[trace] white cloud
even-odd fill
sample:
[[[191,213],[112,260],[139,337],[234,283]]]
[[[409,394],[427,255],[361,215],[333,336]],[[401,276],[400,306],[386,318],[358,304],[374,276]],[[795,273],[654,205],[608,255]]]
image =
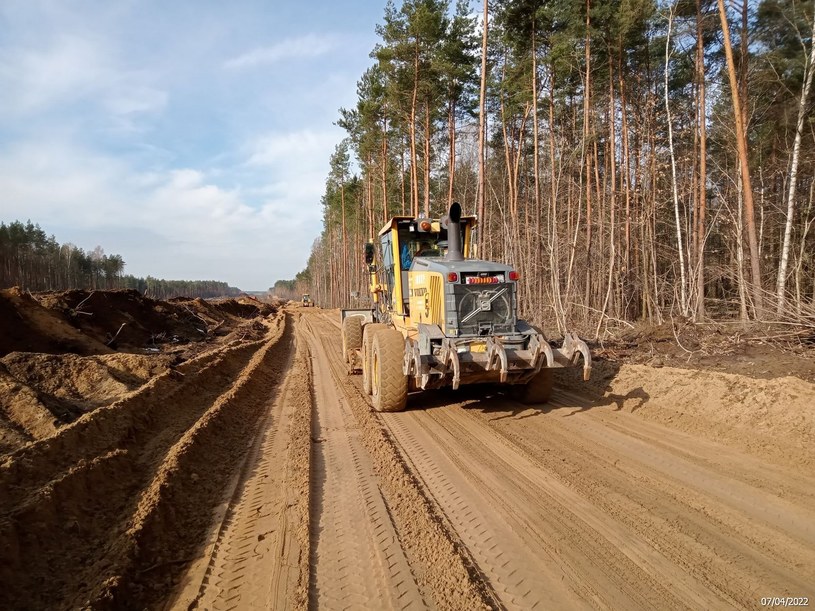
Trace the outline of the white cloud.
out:
[[[13,47],[0,50],[0,89],[5,93],[0,99],[0,111],[26,115],[34,114],[81,100],[90,104],[99,104],[113,116],[159,111],[166,106],[168,94],[151,83],[156,77],[148,72],[129,69],[119,65],[112,50],[101,42],[74,35],[62,35],[39,46]]]
[[[325,182],[329,168],[329,158],[343,134],[339,127],[320,131],[309,129],[280,133],[269,133],[256,137],[246,151],[248,168],[257,168],[269,173],[269,179],[264,187],[265,203],[278,214],[289,215],[293,211],[310,209],[311,213],[306,216],[310,221],[319,222],[321,212],[318,205],[325,190]],[[319,228],[315,227],[315,236]]]
[[[99,243],[107,252],[121,254],[126,261],[128,273],[180,279],[220,279],[249,290],[264,289],[278,279],[290,277],[303,268],[311,242],[320,229],[319,207],[309,186],[296,181],[259,186],[266,199],[259,205],[250,205],[248,195],[242,188],[222,188],[202,171],[189,168],[141,173],[121,160],[91,152],[70,141],[53,141],[14,146],[0,154],[0,221],[32,219],[62,242],[72,242],[88,250]]]
[[[284,133],[274,132],[257,137],[250,146],[249,165],[275,165],[282,161],[287,160],[291,163],[302,163],[311,164],[318,159],[320,164],[327,165],[329,156],[340,139],[342,132],[338,129],[315,131],[310,128]]]
[[[125,81],[112,88],[103,102],[104,106],[114,115],[130,115],[138,113],[144,113],[157,112],[163,109],[166,105],[169,97],[167,92],[147,86],[131,83]]]
[[[0,220],[31,219],[60,240],[88,249],[98,245],[125,258],[128,273],[176,278],[218,278],[247,289],[264,288],[280,278],[290,278],[305,266],[312,242],[321,230],[321,205],[330,154],[345,133],[333,125],[338,107],[354,104],[356,80],[367,65],[378,12],[351,16],[343,3],[293,4],[277,10],[251,0],[232,5],[189,1],[163,3],[151,0],[102,4],[95,0],[0,0]],[[333,33],[298,35],[305,24],[315,32]]]
[[[337,47],[338,42],[336,36],[328,35],[309,34],[299,37],[286,39],[270,46],[259,47],[225,62],[224,67],[231,69],[247,68],[276,63],[286,59],[318,57],[327,53]]]
[[[59,101],[70,101],[93,91],[104,70],[99,61],[100,56],[96,49],[86,41],[75,37],[63,36],[46,47],[4,50],[0,55],[0,83],[5,93],[0,101],[2,110],[35,111]]]

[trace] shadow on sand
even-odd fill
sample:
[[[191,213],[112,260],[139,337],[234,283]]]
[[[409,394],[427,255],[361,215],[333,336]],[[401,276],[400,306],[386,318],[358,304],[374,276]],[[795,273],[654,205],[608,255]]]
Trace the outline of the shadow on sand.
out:
[[[639,409],[650,399],[650,395],[640,386],[623,395],[610,393],[611,383],[619,371],[619,364],[611,361],[600,361],[595,364],[591,381],[587,383],[582,381],[582,369],[559,370],[555,372],[555,386],[550,402],[534,404],[522,404],[513,397],[512,387],[495,384],[479,384],[465,386],[455,391],[448,388],[415,393],[409,397],[407,409],[432,409],[457,404],[466,409],[478,410],[482,413],[495,416],[491,420],[511,418],[519,420],[546,414],[555,410],[572,410],[565,416],[572,416],[595,408],[612,406],[615,411],[626,409],[633,412]],[[631,405],[630,400],[637,400]]]

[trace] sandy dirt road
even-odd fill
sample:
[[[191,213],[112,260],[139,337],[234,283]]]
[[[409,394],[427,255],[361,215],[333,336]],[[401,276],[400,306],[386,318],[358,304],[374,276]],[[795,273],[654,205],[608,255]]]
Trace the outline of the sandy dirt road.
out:
[[[637,366],[616,372],[603,398],[566,382],[547,405],[523,406],[489,385],[413,394],[402,414],[373,413],[358,376],[348,376],[343,361],[337,312],[289,307],[264,323],[262,337],[227,342],[175,367],[169,367],[132,392],[11,453],[0,461],[0,608],[45,609],[574,609],[758,609],[766,597],[815,597],[815,494],[812,384],[791,378],[753,381],[723,374]]]
[[[307,608],[506,608],[697,609],[760,608],[762,597],[815,595],[815,479],[809,473],[746,454],[741,450],[592,401],[578,392],[558,390],[549,406],[524,406],[487,387],[412,395],[405,413],[373,414],[357,376],[348,376],[341,361],[339,325],[334,312],[302,311],[296,326],[297,348],[259,444],[251,454],[215,545],[236,550],[230,560],[211,560],[207,578],[198,583],[201,608]],[[308,488],[309,510],[287,522],[287,499],[297,487],[290,474],[292,456],[303,457],[304,445],[290,423],[293,412],[311,406]],[[298,552],[292,555],[285,531],[301,529]],[[190,599],[175,598],[169,607],[186,608]],[[298,583],[287,591],[280,582]],[[210,579],[215,566],[220,579]]]

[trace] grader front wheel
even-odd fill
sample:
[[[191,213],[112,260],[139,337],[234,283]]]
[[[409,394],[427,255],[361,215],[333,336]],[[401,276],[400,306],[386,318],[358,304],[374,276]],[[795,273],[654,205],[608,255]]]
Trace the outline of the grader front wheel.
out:
[[[374,337],[371,361],[371,379],[374,410],[382,412],[392,412],[401,411],[406,407],[408,379],[403,372],[404,350],[404,339],[400,332],[393,329],[385,329],[378,332]]]
[[[362,347],[362,358],[363,388],[365,393],[370,395],[372,393],[371,378],[371,357],[374,337],[376,333],[384,329],[389,329],[388,325],[380,323],[372,323],[364,326],[363,330]]]

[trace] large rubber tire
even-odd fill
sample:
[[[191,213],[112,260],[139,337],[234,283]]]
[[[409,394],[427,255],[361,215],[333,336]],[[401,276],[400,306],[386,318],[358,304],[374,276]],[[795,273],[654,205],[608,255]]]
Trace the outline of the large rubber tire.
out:
[[[549,399],[552,393],[554,382],[554,373],[552,369],[544,368],[531,380],[525,385],[520,385],[512,387],[512,396],[517,400],[525,404],[531,404],[546,403]]]
[[[343,320],[341,333],[342,335],[342,348],[345,362],[349,363],[353,362],[351,356],[355,350],[362,348],[362,322],[363,320],[361,316],[348,316]]]
[[[364,326],[363,330],[362,351],[363,388],[365,393],[370,395],[372,393],[370,369],[371,367],[371,356],[374,337],[376,333],[384,329],[389,329],[388,325],[380,323],[372,323]]]
[[[392,412],[401,411],[406,407],[408,382],[407,377],[403,372],[404,352],[405,343],[402,334],[394,329],[385,329],[377,332],[374,338],[371,362],[372,394],[374,410],[382,412]]]

